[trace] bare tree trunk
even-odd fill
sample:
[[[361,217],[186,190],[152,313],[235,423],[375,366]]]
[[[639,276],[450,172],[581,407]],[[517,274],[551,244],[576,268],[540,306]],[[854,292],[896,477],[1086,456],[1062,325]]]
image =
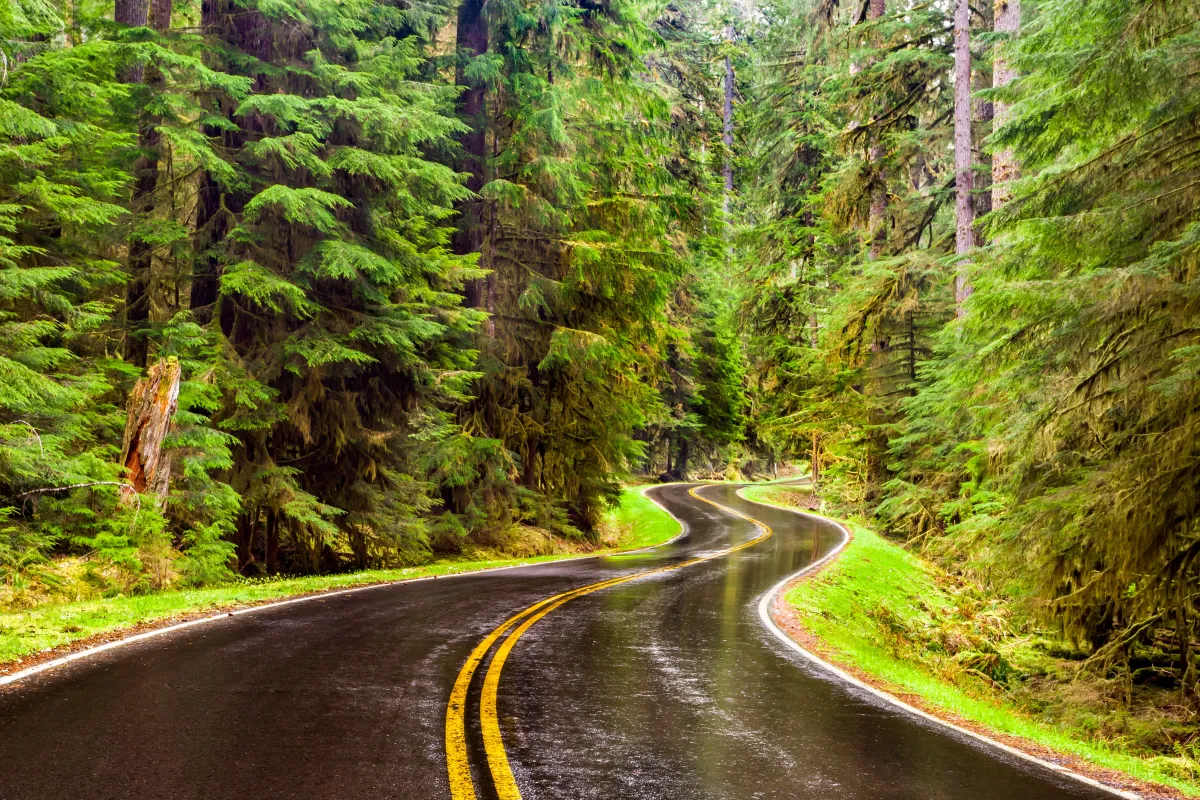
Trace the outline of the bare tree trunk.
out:
[[[265,566],[268,574],[275,574],[278,570],[279,530],[279,516],[274,509],[268,508],[266,524]]]
[[[993,78],[996,88],[1007,87],[1018,75],[1006,52],[1020,31],[1021,5],[1020,0],[995,0],[995,33],[1006,35],[1006,40],[997,44],[995,48]],[[1005,148],[994,154],[992,162],[992,204],[995,209],[1003,206],[1012,195],[1008,184],[1019,176],[1020,171],[1015,152],[1010,148]],[[998,99],[994,106],[994,129],[999,129],[1011,119],[1011,110],[1007,102]]]
[[[970,10],[968,0],[956,0],[953,29],[955,64],[954,121],[956,187],[956,253],[961,256],[966,255],[974,247],[974,219],[972,193],[971,73],[971,59],[969,26]],[[961,318],[965,313],[965,302],[972,292],[966,273],[967,263],[961,261],[955,283],[956,315]]]
[[[121,462],[125,469],[128,482],[140,493],[152,495],[160,505],[165,501],[169,485],[171,462],[170,454],[163,451],[163,443],[171,427],[171,421],[177,407],[181,376],[179,361],[173,358],[155,364],[135,385],[129,396],[127,423],[124,436]]]
[[[147,343],[138,330],[149,317],[145,294],[149,255],[144,243],[138,240],[135,234],[129,243],[127,265],[129,281],[126,287],[125,324],[123,351],[126,360],[141,367],[146,365]],[[117,24],[132,27],[142,27],[148,24],[149,0],[114,0],[114,20]],[[147,182],[152,194],[154,178],[148,178],[155,172],[146,168],[146,157],[141,157],[135,163],[133,171],[134,183],[131,207],[136,214],[142,212],[147,201]],[[141,83],[143,78],[143,67],[133,66],[122,70],[119,77],[126,83]],[[139,145],[142,138],[139,132]]]
[[[133,27],[143,27],[147,25],[149,9],[149,0],[115,0],[114,7],[114,21],[119,25]],[[124,83],[141,83],[143,71],[141,65],[127,68],[120,77]]]
[[[814,490],[819,488],[821,468],[820,467],[819,434],[813,430],[812,435],[811,454],[810,458],[811,462],[811,483]]]
[[[872,134],[872,140],[868,152],[868,160],[872,167],[872,180],[871,199],[868,222],[868,230],[870,239],[869,254],[870,259],[876,259],[881,255],[887,234],[886,221],[888,202],[886,179],[886,172],[881,165],[885,152],[877,131]],[[868,11],[868,19],[874,20],[883,17],[886,12],[886,0],[870,0]]]
[[[981,148],[980,144],[990,133],[994,115],[994,104],[992,100],[977,97],[974,101],[974,116],[976,125],[973,143],[973,163],[977,165],[984,163],[986,157]],[[976,244],[982,246],[986,243],[978,220],[992,210],[990,170],[974,175],[973,196],[974,215],[977,222],[975,234]],[[974,65],[973,85],[976,92],[991,89],[993,85],[993,64],[985,58]],[[980,12],[984,19],[982,27],[985,31],[994,29],[994,21],[991,8],[985,6]]]
[[[65,41],[66,47],[74,47],[82,44],[82,33],[80,17],[80,0],[67,0],[63,5],[63,12]]]
[[[727,52],[724,62],[725,73],[724,80],[723,129],[722,139],[725,147],[725,158],[723,168],[724,185],[723,212],[726,216],[726,224],[727,240],[729,227],[728,216],[733,185],[732,155],[733,151],[733,133],[734,129],[733,116],[734,83],[735,77],[731,57]],[[726,31],[727,47],[732,47],[735,34],[734,24],[730,22],[727,26]]]
[[[484,186],[487,145],[486,86],[469,80],[466,76],[467,61],[487,53],[489,48],[489,22],[484,0],[463,0],[458,9],[456,39],[459,57],[456,69],[456,85],[462,89],[458,99],[458,113],[469,129],[461,138],[464,156],[457,166],[458,171],[468,173],[466,187],[476,193]],[[477,199],[465,201],[459,208],[461,215],[453,242],[454,252],[463,255],[482,252],[488,222],[485,218],[485,202]],[[486,278],[468,282],[466,289],[466,306],[476,308],[494,305],[492,282]]]
[[[129,282],[126,287],[125,317],[127,325],[125,333],[124,354],[127,361],[144,368],[148,362],[149,342],[144,331],[134,329],[151,320],[149,290],[153,260],[153,247],[135,231],[129,242],[128,257]],[[131,209],[144,220],[152,213],[158,184],[161,138],[157,130],[158,119],[148,114],[139,124],[139,148],[144,152],[133,165],[134,187],[131,199]],[[173,0],[115,0],[117,22],[134,26],[150,25],[158,33],[169,31]],[[153,65],[146,76],[142,67],[131,69],[127,76],[128,82],[145,82],[155,88],[162,88],[163,76]]]

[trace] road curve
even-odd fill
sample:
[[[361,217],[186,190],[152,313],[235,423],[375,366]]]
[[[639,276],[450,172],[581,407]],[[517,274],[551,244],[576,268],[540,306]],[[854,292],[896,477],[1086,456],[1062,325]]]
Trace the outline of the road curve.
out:
[[[686,534],[671,545],[632,555],[573,561],[370,589],[219,620],[82,659],[0,689],[0,800],[44,798],[450,798],[446,753],[446,706],[461,669],[477,645],[513,614],[549,597],[587,585],[651,570],[657,572],[575,597],[532,624],[512,646],[495,688],[496,724],[515,783],[524,798],[716,799],[785,798],[1107,798],[1111,795],[912,717],[813,668],[761,626],[757,599],[777,581],[827,552],[841,535],[826,523],[745,501],[728,485],[699,488],[701,497],[764,522],[776,534],[729,553],[720,552],[763,535],[756,525],[671,485],[650,491],[686,525]],[[467,770],[479,798],[496,797],[480,724],[481,691],[493,648],[467,686],[463,708]]]

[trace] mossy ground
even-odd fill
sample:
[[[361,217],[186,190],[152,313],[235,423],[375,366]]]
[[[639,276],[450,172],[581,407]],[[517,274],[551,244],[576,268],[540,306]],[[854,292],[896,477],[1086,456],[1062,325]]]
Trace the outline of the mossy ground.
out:
[[[680,531],[679,523],[643,495],[641,489],[631,487],[624,492],[620,506],[609,513],[602,526],[600,548],[588,552],[566,550],[547,555],[515,557],[488,552],[451,560],[445,559],[418,566],[330,575],[258,579],[205,588],[168,590],[128,596],[98,597],[70,602],[44,602],[29,608],[0,611],[0,666],[46,650],[140,626],[301,595],[386,582],[452,574],[642,548],[666,542]],[[529,546],[523,539],[515,544]]]
[[[1001,603],[860,524],[849,523],[855,537],[838,558],[817,575],[794,586],[785,597],[805,630],[825,645],[832,660],[870,675],[894,693],[916,696],[933,708],[1003,734],[1017,737],[1200,798],[1200,763],[1195,744],[1187,742],[1186,726],[1168,712],[1143,709],[1139,714],[1125,709],[1104,680],[1078,672],[1078,655],[1072,647],[1013,619]],[[750,500],[808,507],[810,498],[782,487],[753,487],[744,493]]]

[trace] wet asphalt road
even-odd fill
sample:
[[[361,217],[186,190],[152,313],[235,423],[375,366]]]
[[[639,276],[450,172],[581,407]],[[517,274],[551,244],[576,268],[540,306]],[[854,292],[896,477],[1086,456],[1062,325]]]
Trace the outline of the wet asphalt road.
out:
[[[444,738],[446,702],[458,671],[474,646],[509,615],[549,595],[621,574],[662,566],[754,538],[756,526],[688,496],[684,486],[652,490],[688,527],[684,538],[655,551],[376,588],[228,618],[111,651],[0,689],[0,800],[43,798],[448,798]],[[840,535],[828,525],[741,500],[729,486],[708,486],[700,493],[772,525],[775,536],[731,555],[623,584],[572,601],[531,627],[509,657],[500,686],[499,711],[507,753],[525,798],[727,799],[778,798],[962,798],[966,800],[1112,797],[926,724],[827,678],[779,643],[757,618],[757,600],[770,586],[833,547]],[[481,670],[468,701],[468,739],[481,798],[491,793],[479,735],[478,699]]]

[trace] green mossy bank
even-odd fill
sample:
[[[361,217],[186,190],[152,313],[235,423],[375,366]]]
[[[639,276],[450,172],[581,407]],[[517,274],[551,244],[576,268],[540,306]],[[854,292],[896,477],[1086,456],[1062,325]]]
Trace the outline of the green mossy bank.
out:
[[[600,548],[587,552],[577,550],[531,557],[491,557],[442,560],[419,566],[331,575],[246,581],[200,589],[176,590],[71,602],[45,603],[26,610],[0,611],[0,673],[17,669],[30,656],[36,657],[48,650],[66,648],[75,643],[121,633],[142,626],[153,626],[220,611],[315,593],[390,582],[611,553],[653,546],[667,541],[680,533],[680,523],[643,495],[643,488],[632,487],[625,489],[619,506],[607,513],[602,528]]]
[[[1143,727],[1152,721],[1124,719],[1121,711],[1099,700],[1096,684],[1067,678],[1057,644],[1036,631],[1017,628],[999,604],[861,524],[849,523],[854,537],[839,557],[816,575],[793,586],[785,597],[804,630],[820,642],[821,656],[868,677],[888,692],[918,698],[930,711],[956,717],[1001,735],[1013,736],[1187,795],[1200,797],[1200,768],[1193,752],[1178,747],[1172,755],[1152,746]],[[798,507],[807,497],[785,487],[761,486],[744,489],[745,498],[786,507]]]

